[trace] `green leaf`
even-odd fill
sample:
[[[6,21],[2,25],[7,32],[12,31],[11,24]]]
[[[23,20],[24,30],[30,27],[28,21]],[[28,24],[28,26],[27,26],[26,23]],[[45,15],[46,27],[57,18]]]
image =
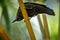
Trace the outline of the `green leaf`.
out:
[[[10,32],[10,21],[7,8],[6,5],[3,5],[2,7],[3,9],[2,14],[4,17],[6,24],[7,31]]]

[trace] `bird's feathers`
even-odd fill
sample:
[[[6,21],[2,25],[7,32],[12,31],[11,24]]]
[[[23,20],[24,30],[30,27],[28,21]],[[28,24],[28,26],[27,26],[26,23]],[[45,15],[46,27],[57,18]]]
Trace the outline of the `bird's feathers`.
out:
[[[25,3],[24,4],[29,17],[32,17],[38,14],[42,14],[43,13],[51,15],[55,15],[54,11],[45,5],[36,3],[27,2]],[[20,21],[24,18],[23,17],[20,7],[19,7],[16,18],[14,22],[16,21]]]

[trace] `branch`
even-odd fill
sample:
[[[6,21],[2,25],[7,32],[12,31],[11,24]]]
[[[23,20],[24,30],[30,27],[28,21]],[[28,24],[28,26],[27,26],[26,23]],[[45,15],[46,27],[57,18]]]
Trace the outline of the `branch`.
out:
[[[18,0],[19,5],[23,15],[24,19],[26,23],[27,28],[30,35],[31,40],[36,40],[34,34],[33,29],[32,31],[32,27],[29,20],[28,21],[28,16],[24,5],[22,0]]]
[[[46,39],[44,40],[50,40],[49,33],[47,21],[46,16],[45,14],[42,14],[43,21],[44,31],[45,37]],[[43,4],[43,0],[39,0],[40,4]]]

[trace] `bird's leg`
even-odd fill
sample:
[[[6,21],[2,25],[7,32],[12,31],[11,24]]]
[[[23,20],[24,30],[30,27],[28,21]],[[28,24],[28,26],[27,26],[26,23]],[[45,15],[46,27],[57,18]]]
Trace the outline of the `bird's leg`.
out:
[[[30,17],[27,19],[30,20],[32,18]],[[24,21],[25,23],[25,20]]]

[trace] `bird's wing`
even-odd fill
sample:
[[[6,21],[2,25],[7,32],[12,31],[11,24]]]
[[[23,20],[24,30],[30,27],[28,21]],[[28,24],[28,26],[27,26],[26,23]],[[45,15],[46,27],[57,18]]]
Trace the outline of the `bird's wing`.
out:
[[[26,4],[28,3],[25,4],[26,9],[31,9],[31,10],[37,6],[35,5],[30,3]]]

